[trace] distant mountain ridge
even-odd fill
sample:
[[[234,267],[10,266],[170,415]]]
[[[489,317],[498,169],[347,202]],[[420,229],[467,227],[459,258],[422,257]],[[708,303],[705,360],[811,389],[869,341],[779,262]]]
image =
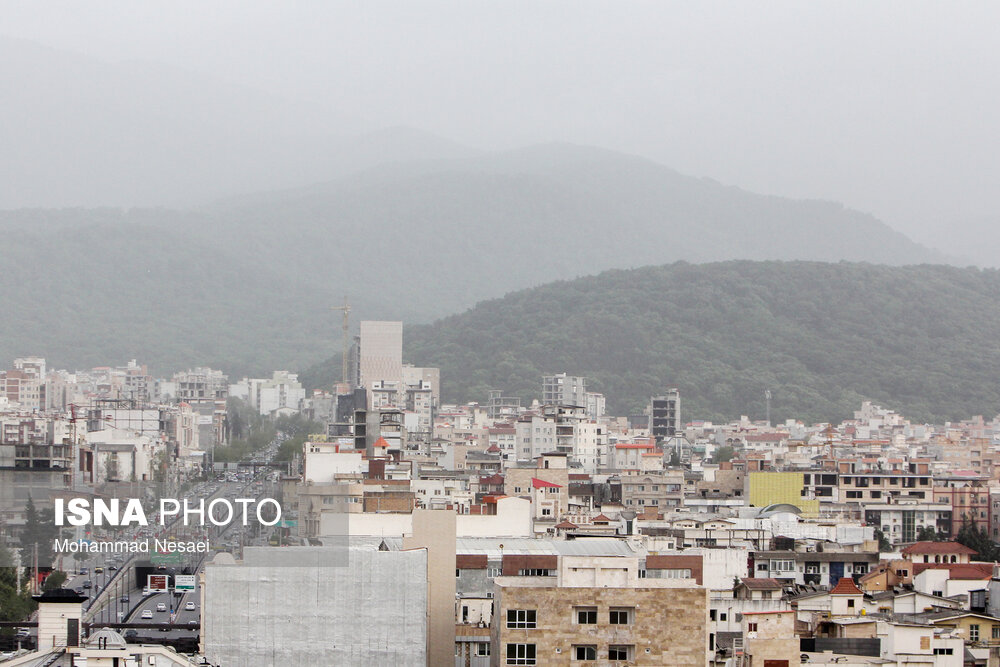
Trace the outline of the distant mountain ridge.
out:
[[[404,334],[405,358],[419,365],[440,366],[445,401],[485,401],[489,388],[528,400],[539,397],[542,373],[561,372],[591,377],[591,389],[605,393],[613,414],[640,413],[649,397],[673,386],[681,390],[683,419],[731,420],[744,414],[764,418],[764,390],[772,390],[774,421],[795,418],[817,421],[846,419],[867,398],[921,422],[965,419],[978,414],[991,418],[1000,412],[1000,342],[995,333],[1000,325],[1000,271],[933,266],[892,267],[850,263],[732,261],[697,265],[683,263],[605,273],[516,292],[428,325],[410,327]]]
[[[557,143],[498,153],[476,151],[405,128],[356,140],[356,162],[341,162],[347,173],[315,185],[229,198],[196,208],[17,210],[0,212],[5,243],[0,247],[0,288],[13,315],[0,325],[0,359],[32,353],[48,354],[55,366],[109,363],[112,355],[138,357],[160,369],[206,363],[236,372],[265,372],[278,367],[303,367],[328,356],[340,344],[328,306],[349,296],[359,318],[427,322],[517,289],[598,272],[682,260],[700,262],[742,259],[850,260],[889,264],[939,263],[948,259],[915,243],[871,217],[830,203],[795,201],[757,195],[681,174],[654,162],[599,149]],[[60,313],[73,309],[72,329]],[[183,344],[171,331],[182,324]]]

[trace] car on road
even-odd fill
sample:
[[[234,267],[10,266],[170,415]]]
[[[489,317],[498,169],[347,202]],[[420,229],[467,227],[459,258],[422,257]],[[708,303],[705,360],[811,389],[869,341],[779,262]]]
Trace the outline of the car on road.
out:
[[[92,588],[92,584],[91,580],[87,580],[83,582],[82,587],[85,589],[90,589]]]
[[[108,570],[110,571],[114,571],[118,570],[118,566],[113,564],[111,565],[109,565]]]
[[[144,619],[151,619],[153,618],[153,614],[152,610],[148,609],[144,609],[141,614],[141,618]]]
[[[130,629],[126,629],[123,636],[127,641],[137,639],[138,635],[137,629],[132,628],[128,628]]]
[[[159,612],[163,612],[167,611],[167,609],[165,603],[161,602],[156,604],[156,611]]]
[[[194,611],[196,608],[195,603],[192,601],[188,601],[185,605],[185,610],[188,611]]]
[[[81,567],[79,570],[79,574],[81,575],[85,575],[89,574],[89,570],[85,567]]]
[[[149,586],[145,587],[144,587],[142,592],[143,598],[152,594],[148,587]]]
[[[163,621],[160,628],[158,629],[162,632],[168,632],[171,630],[170,623],[167,621]]]
[[[96,574],[100,574],[104,572],[104,568],[99,566],[94,568],[94,573]]]
[[[129,602],[129,596],[127,595],[122,595],[120,599],[120,603],[124,604]]]

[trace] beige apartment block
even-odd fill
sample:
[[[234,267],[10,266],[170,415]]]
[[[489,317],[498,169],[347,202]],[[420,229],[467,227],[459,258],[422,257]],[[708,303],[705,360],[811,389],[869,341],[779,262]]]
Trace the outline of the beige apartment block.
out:
[[[614,559],[603,558],[592,573],[584,562],[561,564],[559,580],[552,582],[550,577],[498,577],[495,581],[495,613],[491,625],[492,643],[491,665],[574,665],[589,660],[594,664],[663,665],[705,667],[709,658],[709,591],[690,580],[633,579],[631,566],[616,570]]]

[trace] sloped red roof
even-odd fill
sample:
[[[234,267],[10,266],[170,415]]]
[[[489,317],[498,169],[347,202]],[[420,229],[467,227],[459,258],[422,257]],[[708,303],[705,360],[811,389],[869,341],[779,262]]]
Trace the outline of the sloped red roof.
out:
[[[949,570],[949,578],[957,580],[966,580],[970,581],[990,579],[992,577],[993,563],[984,563],[977,562],[973,563],[955,563],[951,564],[937,563],[913,563],[913,570],[914,576],[928,569],[944,569]]]
[[[964,554],[973,555],[977,553],[972,549],[966,546],[956,542],[946,542],[920,541],[903,549],[901,553],[904,555],[917,554]]]
[[[389,448],[389,443],[383,437],[379,437],[373,445],[373,448]]]
[[[831,595],[863,595],[863,593],[854,582],[852,578],[846,577],[842,577],[834,588],[830,592]]]
[[[578,528],[578,526],[568,521],[564,521],[553,526],[558,529],[573,529]]]
[[[543,488],[562,488],[561,485],[550,482],[536,478],[532,477],[531,481],[532,483],[532,487],[536,489]]]
[[[480,478],[480,484],[489,485],[500,485],[504,484],[504,479],[503,475],[498,474],[494,474],[489,476],[483,477]]]
[[[486,450],[488,454],[489,453],[497,453],[501,451],[499,447],[496,445],[492,445]]]
[[[592,522],[596,523],[601,522],[606,523],[610,523],[611,519],[602,513],[592,519]]]

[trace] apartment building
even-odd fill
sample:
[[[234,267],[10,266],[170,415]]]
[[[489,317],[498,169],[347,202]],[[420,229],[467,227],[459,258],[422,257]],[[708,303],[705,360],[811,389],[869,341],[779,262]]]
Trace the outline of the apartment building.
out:
[[[588,661],[607,664],[706,666],[710,650],[708,590],[689,579],[640,579],[638,558],[616,557],[562,557],[557,577],[499,577],[495,579],[494,608],[491,629],[493,652],[490,665],[570,665]]]

